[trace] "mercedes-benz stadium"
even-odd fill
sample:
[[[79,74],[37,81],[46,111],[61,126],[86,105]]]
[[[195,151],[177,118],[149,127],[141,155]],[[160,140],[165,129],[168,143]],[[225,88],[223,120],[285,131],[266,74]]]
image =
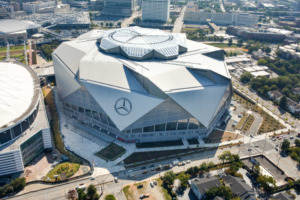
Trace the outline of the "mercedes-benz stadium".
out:
[[[135,27],[106,30],[93,30],[80,36],[75,40],[62,43],[53,53],[53,59],[58,95],[64,106],[64,112],[68,115],[84,124],[101,132],[115,137],[124,142],[136,142],[159,141],[198,138],[204,138],[215,128],[222,116],[229,109],[232,93],[231,78],[224,61],[224,50],[187,39],[185,34],[177,33],[168,33],[160,30]]]
[[[46,148],[52,148],[50,131],[43,100],[40,90],[38,78],[33,70],[29,67],[20,63],[4,62],[0,62],[0,133],[0,176],[3,175],[23,171],[24,169],[24,165],[28,164],[31,160]]]

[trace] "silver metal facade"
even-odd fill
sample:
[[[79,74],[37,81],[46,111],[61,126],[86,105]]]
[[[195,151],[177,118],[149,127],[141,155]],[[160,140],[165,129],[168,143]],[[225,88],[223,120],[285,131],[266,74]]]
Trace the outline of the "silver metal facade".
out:
[[[177,59],[160,60],[154,59],[139,61],[129,59],[118,52],[107,53],[100,49],[103,38],[92,37],[78,40],[63,44],[53,53],[54,66],[57,84],[58,94],[64,105],[65,113],[77,120],[104,133],[112,135],[122,141],[131,142],[136,142],[170,140],[205,137],[214,129],[224,112],[229,108],[232,93],[230,76],[223,61],[213,57],[216,51],[219,57],[220,49],[209,50],[208,46],[193,46],[191,52],[179,53]],[[74,48],[74,52],[82,51],[72,60],[72,51],[70,47]],[[194,48],[200,49],[204,53],[198,53]],[[209,57],[203,54],[211,54]],[[89,45],[88,49],[85,43]]]

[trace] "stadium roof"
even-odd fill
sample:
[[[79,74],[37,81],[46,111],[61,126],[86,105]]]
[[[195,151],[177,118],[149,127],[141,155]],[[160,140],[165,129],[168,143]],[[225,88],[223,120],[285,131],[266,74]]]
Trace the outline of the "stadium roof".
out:
[[[142,60],[152,58],[168,59],[176,57],[181,53],[188,51],[185,42],[185,34],[179,34],[173,35],[157,29],[148,29],[137,27],[131,27],[129,28],[125,28],[110,30],[105,32],[99,40],[100,44],[100,48],[105,52],[110,53],[120,53],[125,56],[131,59]]]
[[[157,44],[152,44],[153,40],[149,37],[144,38],[139,36],[134,37],[132,32],[142,28],[131,27],[125,28],[120,38],[115,41],[107,33],[100,30],[94,30],[85,34],[81,35],[78,39],[62,43],[53,53],[54,65],[61,65],[66,67],[57,68],[55,72],[57,80],[62,80],[60,91],[60,98],[64,98],[81,88],[80,81],[93,95],[102,94],[93,98],[101,101],[99,104],[115,123],[118,122],[117,127],[121,130],[126,127],[162,102],[167,96],[171,98],[199,120],[203,125],[207,127],[213,118],[216,108],[228,87],[231,78],[223,58],[223,50],[215,47],[185,39],[185,36],[181,34],[168,34],[158,30],[150,29],[138,30],[140,34],[146,30],[155,35],[160,34],[161,38],[157,39]],[[168,59],[169,53],[164,54],[167,58],[148,57],[148,59],[131,59],[118,50],[128,48],[128,53],[135,52],[135,47],[141,46],[141,50],[149,46],[155,51],[160,48],[165,48],[159,43],[165,43],[177,49],[177,54],[175,58]],[[119,116],[111,109],[113,101],[107,100],[119,95],[126,97],[129,95],[134,99],[132,103],[142,107],[137,109],[135,114],[132,110],[130,118],[125,120]],[[102,40],[106,40],[119,49],[109,53],[101,50]],[[181,54],[178,46],[186,46],[186,52]],[[126,41],[124,32],[129,31],[129,36]],[[139,102],[144,102],[147,106],[147,110],[143,105]],[[110,33],[117,33],[113,31],[107,31]],[[201,104],[200,101],[209,103]],[[186,42],[178,43],[179,40]],[[201,109],[201,113],[197,112]]]
[[[0,127],[8,124],[18,118],[24,114],[28,109],[31,105],[33,100],[34,94],[34,80],[31,74],[24,66],[14,63],[0,62],[0,114],[1,112],[0,119]]]
[[[23,21],[11,19],[0,19],[0,35],[3,35],[20,31],[31,29],[39,28],[42,26],[40,25],[30,21]]]

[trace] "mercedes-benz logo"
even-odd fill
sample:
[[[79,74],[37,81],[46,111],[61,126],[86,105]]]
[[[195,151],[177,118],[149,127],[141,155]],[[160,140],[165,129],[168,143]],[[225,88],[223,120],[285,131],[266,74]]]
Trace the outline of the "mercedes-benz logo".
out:
[[[118,114],[123,116],[127,115],[131,112],[132,108],[132,104],[131,103],[128,99],[124,98],[121,98],[117,100],[115,104],[115,109]]]

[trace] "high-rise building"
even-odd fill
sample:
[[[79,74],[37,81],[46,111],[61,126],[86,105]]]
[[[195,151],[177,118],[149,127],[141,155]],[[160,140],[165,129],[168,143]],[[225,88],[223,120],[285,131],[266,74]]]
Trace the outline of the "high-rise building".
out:
[[[137,0],[106,0],[105,2],[105,6],[101,14],[105,15],[120,16],[132,16],[130,15],[134,12],[137,5]]]
[[[145,21],[152,21],[163,22],[167,22],[169,18],[170,8],[170,0],[143,0],[142,3],[142,20]]]

